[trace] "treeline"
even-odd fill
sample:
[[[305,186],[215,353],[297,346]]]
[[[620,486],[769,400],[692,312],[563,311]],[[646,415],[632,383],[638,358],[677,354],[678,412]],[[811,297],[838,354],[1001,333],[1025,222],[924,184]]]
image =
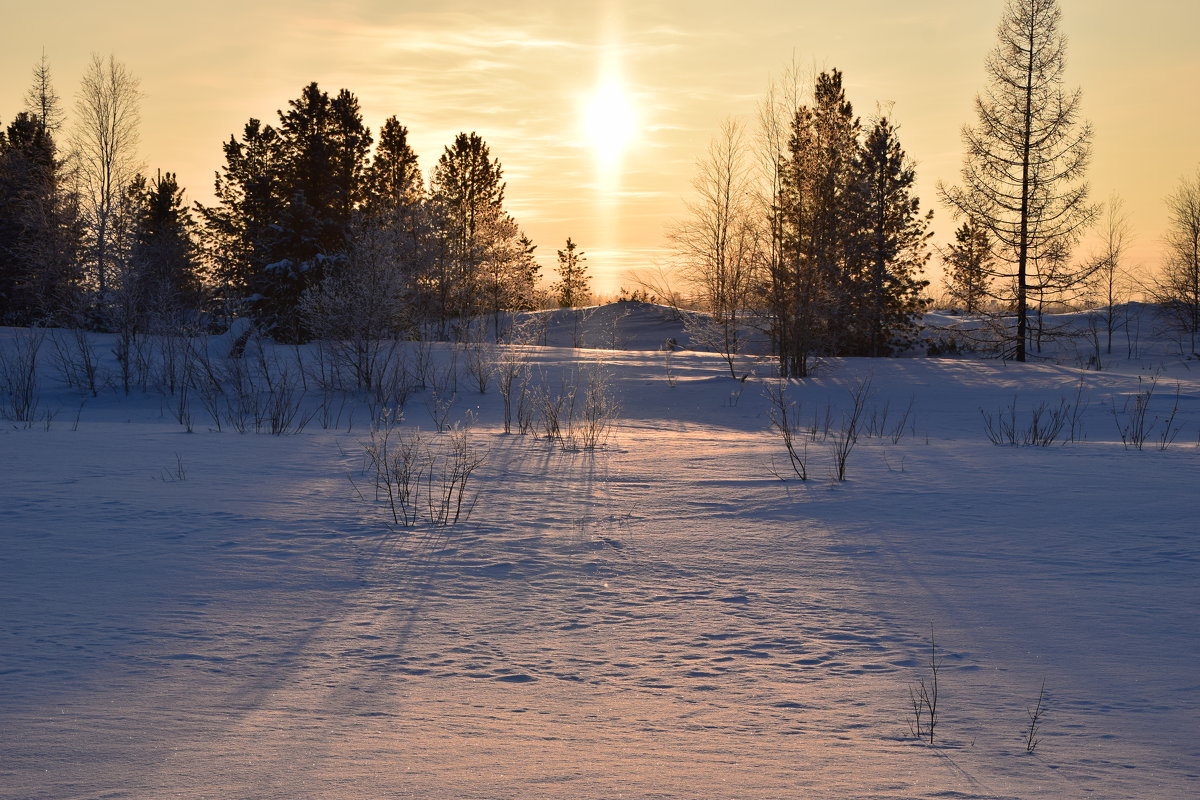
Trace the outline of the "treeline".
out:
[[[463,133],[447,146],[425,182],[403,125],[392,116],[376,138],[364,122],[356,96],[344,89],[332,96],[311,83],[269,124],[253,118],[223,145],[224,163],[215,178],[215,204],[187,206],[174,173],[143,174],[136,169],[138,83],[118,61],[95,57],[84,78],[70,138],[61,137],[63,115],[45,59],[38,65],[25,107],[0,134],[0,325],[59,324],[109,330],[150,330],[163,323],[219,324],[240,315],[252,318],[260,330],[283,342],[350,335],[402,336],[460,319],[534,307],[538,301],[535,247],[504,207],[503,168],[479,135]]]

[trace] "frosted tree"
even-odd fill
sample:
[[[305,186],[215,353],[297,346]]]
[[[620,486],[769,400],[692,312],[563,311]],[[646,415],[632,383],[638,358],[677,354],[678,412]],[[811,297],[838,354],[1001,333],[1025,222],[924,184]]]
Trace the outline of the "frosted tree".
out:
[[[977,122],[964,128],[962,136],[966,150],[959,187],[938,186],[942,198],[954,211],[984,227],[995,243],[997,286],[1012,289],[1006,298],[1016,311],[1016,328],[1006,352],[1018,361],[1025,361],[1031,291],[1043,296],[1050,290],[1080,282],[1088,276],[1085,268],[1070,269],[1039,279],[1036,265],[1061,265],[1060,254],[1074,244],[1081,230],[1094,218],[1095,208],[1088,203],[1088,187],[1083,178],[1090,159],[1092,128],[1080,119],[1081,92],[1063,89],[1067,44],[1059,29],[1061,15],[1056,0],[1010,0],[997,31],[998,43],[986,60],[988,85],[975,101]]]
[[[433,171],[431,181],[431,202],[442,238],[430,279],[439,319],[444,323],[453,317],[466,317],[481,312],[487,305],[481,301],[481,269],[494,242],[490,235],[499,231],[495,224],[504,217],[503,208],[505,187],[501,162],[491,157],[488,145],[477,133],[458,133],[453,144],[445,148]]]

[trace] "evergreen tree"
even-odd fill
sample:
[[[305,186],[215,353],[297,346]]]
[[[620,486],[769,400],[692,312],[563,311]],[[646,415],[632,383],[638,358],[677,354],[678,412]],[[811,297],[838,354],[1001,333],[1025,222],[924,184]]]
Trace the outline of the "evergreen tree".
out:
[[[837,353],[847,332],[853,288],[849,245],[855,236],[852,198],[860,125],[842,88],[842,74],[835,70],[819,75],[815,83],[812,108],[800,106],[793,115],[787,152],[781,168],[777,198],[780,250],[779,266],[773,271],[771,289],[776,345],[783,374],[797,377],[807,375],[808,358],[818,353]]]
[[[842,85],[842,74],[836,69],[816,76],[812,107],[801,105],[792,114],[790,138],[776,170],[775,202],[770,211],[771,240],[767,294],[781,373],[795,378],[807,375],[809,358],[818,355],[888,355],[912,341],[924,302],[920,296],[927,283],[919,277],[927,260],[930,214],[921,214],[919,200],[913,195],[914,169],[898,141],[894,125],[886,119],[877,120],[865,137]]]
[[[173,173],[159,173],[152,183],[139,174],[130,187],[130,201],[133,217],[131,252],[123,290],[130,293],[136,315],[144,320],[157,316],[175,320],[199,307],[201,291],[194,238],[194,224],[189,210],[184,204],[183,193]]]
[[[990,276],[993,270],[992,242],[987,230],[970,218],[955,231],[955,243],[946,249],[943,259],[946,266],[945,281],[948,294],[969,313],[977,313],[981,311],[990,292]]]
[[[280,142],[277,130],[252,118],[244,127],[240,141],[232,136],[222,145],[226,163],[215,179],[214,189],[217,205],[211,207],[197,206],[205,233],[203,240],[204,259],[219,300],[223,300],[230,310],[251,298],[258,273],[271,260],[279,234],[278,222],[281,217],[283,204],[280,182]]]
[[[487,309],[481,302],[481,270],[489,250],[498,245],[495,236],[512,236],[513,230],[500,224],[507,217],[503,210],[505,185],[502,179],[502,168],[498,159],[492,159],[487,145],[477,134],[460,133],[453,144],[445,149],[433,172],[431,188],[433,206],[441,233],[441,240],[434,273],[431,277],[440,318],[444,321],[457,316],[469,316]]]
[[[57,160],[52,132],[34,115],[22,111],[0,135],[0,323],[25,325],[45,319],[65,319],[72,307],[79,288],[77,219],[71,199],[60,187],[61,162]]]
[[[564,249],[557,251],[558,261],[556,271],[560,279],[552,286],[552,291],[561,307],[570,308],[582,305],[590,300],[590,291],[589,287],[590,277],[585,264],[586,258],[583,251],[578,250],[578,245],[568,238]]]
[[[229,295],[246,300],[260,325],[282,340],[298,341],[307,337],[298,308],[303,294],[345,263],[347,245],[356,212],[368,195],[367,168],[372,136],[363,123],[356,97],[344,89],[333,99],[313,82],[279,114],[278,128],[252,120],[245,127],[241,143],[232,138],[225,145],[226,165],[216,180],[217,207],[200,209],[211,240],[206,254]]]
[[[915,171],[900,145],[893,125],[885,118],[878,119],[863,143],[854,168],[849,213],[853,267],[846,283],[851,290],[845,293],[847,311],[842,316],[848,326],[839,354],[881,357],[908,346],[915,338],[917,319],[925,304],[921,295],[928,282],[918,278],[929,257],[927,244],[932,213],[920,214],[919,199],[912,194]]]
[[[365,207],[370,214],[394,210],[411,204],[423,196],[422,178],[418,165],[418,159],[408,142],[408,130],[393,116],[386,121],[379,135],[379,140],[366,176],[367,188]]]

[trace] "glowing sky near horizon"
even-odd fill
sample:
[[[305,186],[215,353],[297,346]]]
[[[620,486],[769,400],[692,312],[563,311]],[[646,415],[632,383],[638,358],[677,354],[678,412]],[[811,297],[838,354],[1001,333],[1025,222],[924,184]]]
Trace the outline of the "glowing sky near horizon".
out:
[[[900,141],[918,164],[918,193],[936,213],[937,241],[950,240],[955,223],[934,196],[937,180],[956,181],[961,160],[960,126],[969,121],[1004,0],[958,3],[941,0],[849,0],[836,4],[774,0],[664,0],[649,4],[610,0],[590,3],[360,0],[162,4],[116,0],[102,4],[72,0],[48,6],[24,5],[6,11],[6,47],[0,49],[0,123],[7,124],[21,108],[33,67],[44,48],[68,112],[90,53],[112,54],[142,80],[142,158],[148,170],[174,170],[193,200],[210,200],[213,174],[222,164],[221,143],[253,117],[269,120],[311,80],[331,92],[347,87],[357,95],[373,132],[392,114],[407,126],[425,174],[459,131],[478,131],[504,166],[509,209],[536,243],[547,271],[569,235],[587,252],[598,291],[615,293],[627,269],[653,267],[666,259],[666,228],[683,214],[697,160],[726,116],[753,117],[769,82],[792,62],[817,70],[833,67],[843,70],[849,98],[864,118],[883,108],[900,124]],[[1090,179],[1095,199],[1121,194],[1137,238],[1132,259],[1154,266],[1166,221],[1163,198],[1200,165],[1200,60],[1193,36],[1200,27],[1200,4],[1181,0],[1146,0],[1134,6],[1115,0],[1061,0],[1064,30],[1069,38],[1067,82],[1084,90],[1084,113],[1097,129]]]

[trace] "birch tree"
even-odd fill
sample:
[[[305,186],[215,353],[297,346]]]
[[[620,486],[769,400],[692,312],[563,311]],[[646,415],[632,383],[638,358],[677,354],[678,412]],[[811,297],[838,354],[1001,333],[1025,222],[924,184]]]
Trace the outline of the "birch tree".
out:
[[[139,82],[125,66],[110,55],[107,59],[94,54],[82,80],[76,103],[77,118],[73,142],[80,186],[81,208],[86,231],[87,259],[101,303],[108,292],[114,257],[114,217],[118,212],[130,182],[139,170],[138,155],[141,92]]]

